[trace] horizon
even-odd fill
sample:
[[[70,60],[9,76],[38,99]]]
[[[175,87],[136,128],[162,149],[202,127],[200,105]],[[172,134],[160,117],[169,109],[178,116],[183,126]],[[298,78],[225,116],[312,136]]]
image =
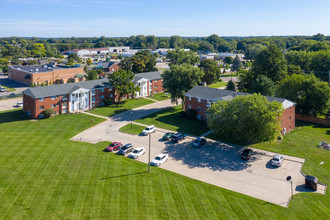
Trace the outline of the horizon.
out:
[[[169,0],[165,3],[148,0],[129,0],[117,1],[96,0],[92,2],[85,0],[1,0],[0,5],[2,11],[0,18],[0,37],[8,37],[12,36],[23,37],[55,38],[80,37],[95,37],[99,36],[116,37],[125,37],[141,35],[168,36],[176,35],[185,37],[192,36],[207,36],[214,34],[224,37],[236,36],[240,37],[259,36],[310,36],[320,33],[329,36],[330,32],[329,26],[330,18],[330,0],[317,0],[312,2],[305,0],[293,0],[289,1],[281,0],[268,2],[257,0],[245,1],[241,0],[225,1],[207,0],[202,3],[196,0],[183,0],[179,1]]]

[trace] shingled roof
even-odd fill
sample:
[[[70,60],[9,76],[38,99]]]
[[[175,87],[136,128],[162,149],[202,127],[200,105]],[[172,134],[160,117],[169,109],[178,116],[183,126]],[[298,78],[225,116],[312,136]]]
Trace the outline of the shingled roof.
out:
[[[196,86],[190,90],[186,93],[185,92],[185,96],[189,96],[208,100],[231,100],[236,97],[239,96],[243,96],[250,95],[249,93],[239,92],[228,90],[218,89],[200,86]],[[265,96],[269,102],[277,101],[281,103],[285,109],[294,105],[294,103],[286,99],[274,97]]]
[[[152,72],[148,72],[135,74],[135,78],[134,78],[133,82],[137,82],[139,80],[143,78],[150,80],[161,79],[162,77],[160,72],[156,71]]]
[[[108,79],[107,78],[103,78],[103,79],[94,80],[79,82],[73,83],[59,84],[49,85],[51,86],[36,87],[30,88],[24,91],[23,94],[27,95],[36,99],[39,98],[61,95],[66,95],[70,93],[70,92],[80,88],[91,89],[111,87],[111,86]]]

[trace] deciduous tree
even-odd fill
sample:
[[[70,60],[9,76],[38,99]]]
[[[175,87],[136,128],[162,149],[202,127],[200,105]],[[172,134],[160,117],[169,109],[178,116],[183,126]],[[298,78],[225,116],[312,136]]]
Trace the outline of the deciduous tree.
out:
[[[202,60],[199,66],[204,72],[204,76],[202,78],[202,82],[206,82],[207,85],[213,84],[219,80],[221,76],[221,72],[220,69],[219,69],[216,61],[208,59],[204,59],[206,60]]]
[[[167,70],[162,74],[163,80],[163,85],[164,89],[168,91],[171,95],[171,99],[172,103],[174,103],[178,104],[178,99],[182,99],[182,102],[184,102],[184,97],[185,93],[191,89],[199,83],[204,74],[200,69],[192,66],[188,64],[183,64],[181,65],[172,65],[170,69],[171,70]]]
[[[280,133],[280,119],[282,115],[282,104],[276,101],[268,102],[267,98],[258,94],[252,94],[254,95],[239,96],[230,101],[219,101],[215,103],[208,109],[207,118],[208,118],[207,122],[209,127],[214,130],[214,132],[222,137],[231,138],[235,139],[237,141],[247,143],[255,143],[268,140],[274,140]]]

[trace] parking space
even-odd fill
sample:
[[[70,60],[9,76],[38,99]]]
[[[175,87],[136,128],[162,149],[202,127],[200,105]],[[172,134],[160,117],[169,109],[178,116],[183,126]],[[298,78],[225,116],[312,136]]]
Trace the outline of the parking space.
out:
[[[3,100],[0,99],[0,112],[3,111],[14,109],[20,108],[18,107],[16,106],[18,102],[22,102],[23,101],[22,97],[18,98],[15,98]],[[21,108],[23,107],[19,107]]]
[[[15,94],[19,94],[21,93],[28,88],[25,84],[20,83],[10,79],[8,79],[8,76],[3,74],[1,74],[0,77],[0,85],[5,86],[7,87],[16,89],[16,91],[14,92],[4,91],[6,92],[0,92],[0,96],[7,96],[13,93]]]
[[[158,153],[165,153],[169,155],[169,160],[160,167],[162,168],[195,179],[227,189],[282,206],[287,207],[291,197],[291,183],[286,180],[287,176],[291,176],[293,185],[293,193],[310,191],[304,188],[304,175],[300,172],[304,162],[304,159],[284,155],[285,159],[281,167],[274,167],[269,163],[275,153],[255,149],[251,159],[247,161],[241,159],[240,154],[243,149],[241,146],[229,145],[210,140],[203,148],[196,148],[192,147],[192,142],[195,137],[188,137],[179,143],[174,144],[169,141],[163,141],[162,136],[168,131],[163,129],[159,129],[151,135],[151,161]],[[143,147],[147,150],[146,154],[137,159],[142,162],[148,163],[148,156],[149,136],[133,135],[119,132],[119,128],[123,126],[129,122],[127,113],[123,113],[89,129],[75,136],[71,140],[95,143],[102,141],[118,141],[124,144],[131,143],[136,147]],[[319,184],[318,193],[325,193],[325,186]],[[148,112],[141,112],[141,117]],[[156,107],[159,103],[149,105]]]

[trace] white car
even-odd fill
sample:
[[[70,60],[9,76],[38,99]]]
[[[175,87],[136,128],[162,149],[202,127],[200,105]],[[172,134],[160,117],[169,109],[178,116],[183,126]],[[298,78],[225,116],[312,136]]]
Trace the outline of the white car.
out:
[[[166,154],[160,154],[156,156],[155,159],[153,159],[150,163],[150,165],[155,166],[159,166],[164,163],[168,160],[168,155]]]
[[[284,159],[285,158],[281,155],[279,154],[275,154],[277,155],[274,155],[272,161],[271,159],[271,164],[274,166],[281,166]]]
[[[22,102],[18,102],[15,106],[16,107],[23,107],[23,103]]]
[[[142,131],[143,136],[144,135],[147,135],[152,133],[156,131],[156,127],[153,125],[151,125],[149,126]]]
[[[140,148],[136,148],[128,157],[134,159],[135,159],[143,155],[143,153],[144,155],[146,151],[145,148],[141,147]]]

